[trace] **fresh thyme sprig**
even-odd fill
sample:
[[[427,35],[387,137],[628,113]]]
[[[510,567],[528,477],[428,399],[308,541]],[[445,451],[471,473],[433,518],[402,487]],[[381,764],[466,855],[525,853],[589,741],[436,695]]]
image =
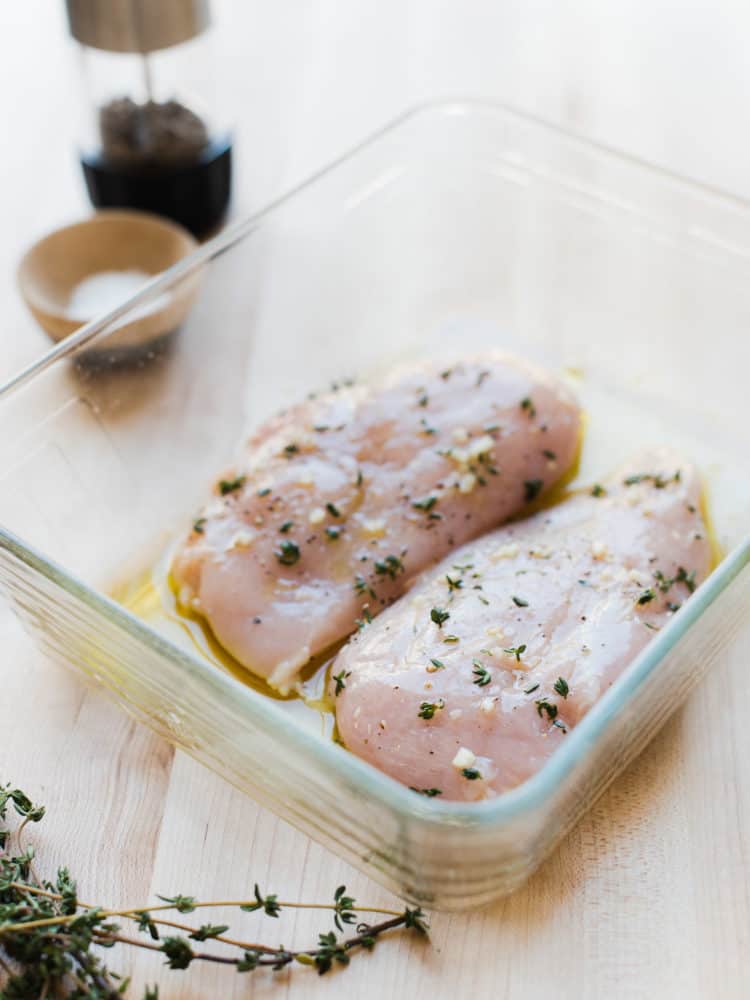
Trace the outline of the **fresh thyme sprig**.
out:
[[[343,885],[337,888],[331,903],[281,902],[274,893],[263,895],[256,884],[253,899],[204,902],[189,896],[158,897],[162,902],[149,907],[109,909],[80,901],[76,884],[66,868],[59,868],[55,882],[40,879],[34,867],[34,849],[23,842],[27,825],[41,821],[46,811],[18,789],[0,784],[0,1000],[30,1000],[42,997],[76,1000],[121,1000],[129,982],[107,967],[94,947],[110,948],[118,943],[161,953],[170,969],[188,969],[195,961],[233,966],[238,973],[268,967],[276,971],[295,963],[312,967],[323,975],[336,965],[347,966],[353,952],[372,949],[381,934],[404,927],[425,935],[429,927],[420,908],[397,910],[373,907],[359,907]],[[353,935],[339,937],[333,930],[320,933],[316,945],[304,950],[246,942],[226,935],[230,925],[206,923],[194,926],[153,914],[169,911],[185,914],[209,907],[228,907],[276,918],[284,908],[318,909],[331,911],[336,929],[344,936],[345,926],[355,925]],[[114,917],[130,921],[143,938],[124,935]],[[231,950],[227,954],[199,949],[195,945],[211,940]],[[377,914],[385,919],[373,924],[357,921],[360,913]],[[13,831],[7,819],[12,810],[21,820]],[[157,1000],[158,989],[148,989],[142,1000]]]

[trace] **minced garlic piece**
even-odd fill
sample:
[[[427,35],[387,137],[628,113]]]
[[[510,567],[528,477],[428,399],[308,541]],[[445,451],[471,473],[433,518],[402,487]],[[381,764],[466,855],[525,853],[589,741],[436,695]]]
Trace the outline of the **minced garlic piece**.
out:
[[[315,507],[310,512],[308,518],[309,522],[314,525],[322,523],[325,519],[325,511],[320,507]]]
[[[485,631],[488,636],[493,637],[500,639],[504,639],[506,634],[504,629],[500,626],[490,626],[492,627],[487,627]]]
[[[502,559],[515,558],[519,553],[519,545],[516,543],[509,543],[498,548],[490,557],[492,561],[498,561]]]
[[[486,714],[490,714],[494,711],[496,704],[496,699],[492,697],[486,697],[481,700],[479,707],[482,712]]]
[[[385,534],[386,527],[386,523],[384,519],[369,519],[364,521],[362,525],[365,532],[373,536],[379,537]]]
[[[604,560],[608,554],[608,549],[605,543],[601,541],[594,541],[591,548],[592,555],[595,560]]]
[[[469,433],[465,428],[460,427],[453,430],[452,434],[452,438],[456,444],[466,444],[469,439]]]
[[[463,494],[469,494],[474,490],[477,480],[476,476],[472,473],[465,473],[459,480],[457,484],[459,492]]]
[[[536,559],[545,560],[551,558],[553,553],[549,548],[542,546],[543,547],[536,548],[529,551],[529,557]]]
[[[459,770],[472,767],[476,761],[476,755],[469,749],[461,746],[452,760],[452,766]]]
[[[488,435],[484,435],[471,442],[464,448],[456,447],[443,454],[463,470],[475,459],[491,450],[494,445],[493,439]],[[462,434],[462,428],[458,431]]]
[[[228,552],[237,549],[246,548],[250,546],[256,537],[255,533],[248,531],[237,531],[225,547],[225,551]]]
[[[297,483],[302,486],[309,487],[314,486],[314,478],[310,472],[303,472],[298,476]]]
[[[470,459],[475,458],[490,451],[493,447],[494,443],[493,439],[488,435],[484,435],[471,443],[467,451],[468,458]]]

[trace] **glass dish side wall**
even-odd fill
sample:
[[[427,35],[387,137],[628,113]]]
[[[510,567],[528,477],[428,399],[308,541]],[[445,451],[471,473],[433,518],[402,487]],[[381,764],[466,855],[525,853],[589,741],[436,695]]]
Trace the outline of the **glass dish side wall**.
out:
[[[150,634],[150,630],[113,604],[75,584],[60,571],[0,529],[0,589],[42,650],[105,689],[125,710],[227,780],[401,896],[434,909],[458,911],[484,905],[518,887],[532,873],[604,789],[643,748],[710,665],[720,657],[744,621],[750,595],[750,545],[731,558],[699,593],[683,615],[648,649],[593,710],[543,771],[518,789],[494,801],[466,807],[420,799],[333,744],[326,744],[297,727],[254,692]]]
[[[723,594],[700,590],[690,606],[712,608],[668,656],[661,637],[647,652],[654,675],[634,688],[619,684],[539,776],[510,796],[470,811],[419,800],[336,748],[285,727],[271,705],[121,616],[76,585],[73,576],[102,592],[139,571],[190,517],[246,426],[332,379],[416,357],[496,346],[511,348],[559,367],[572,366],[590,421],[581,477],[598,478],[634,445],[659,440],[681,447],[707,470],[717,524],[728,550],[750,529],[750,485],[737,476],[749,441],[742,415],[750,293],[746,277],[750,224],[746,207],[633,163],[495,106],[448,105],[410,114],[312,183],[242,226],[241,231],[201,248],[203,290],[170,352],[128,372],[75,370],[57,362],[15,394],[0,394],[0,523],[45,555],[42,560],[0,535],[0,576],[15,605],[47,648],[110,688],[130,710],[284,816],[410,898],[451,909],[476,905],[512,888],[528,874],[597,792],[677,703],[687,684],[717,656],[746,607],[746,572]],[[720,591],[728,571],[724,566],[711,586]]]

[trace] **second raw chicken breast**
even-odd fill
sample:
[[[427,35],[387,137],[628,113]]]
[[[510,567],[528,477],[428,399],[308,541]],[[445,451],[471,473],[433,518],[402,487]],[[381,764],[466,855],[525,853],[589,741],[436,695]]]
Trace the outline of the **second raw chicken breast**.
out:
[[[420,793],[467,801],[489,797],[516,786],[539,769],[572,728],[685,601],[710,570],[711,551],[700,507],[700,483],[694,468],[674,454],[660,451],[643,454],[606,483],[486,536],[458,550],[420,578],[409,594],[351,640],[332,665],[330,686],[341,736],[347,748]]]

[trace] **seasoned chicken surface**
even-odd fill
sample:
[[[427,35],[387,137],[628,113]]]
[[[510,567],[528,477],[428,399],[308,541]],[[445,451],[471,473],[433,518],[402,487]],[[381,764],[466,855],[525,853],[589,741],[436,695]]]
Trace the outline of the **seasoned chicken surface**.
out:
[[[307,400],[270,421],[249,439],[240,458],[216,483],[213,496],[175,557],[172,570],[181,603],[204,616],[220,643],[244,665],[283,691],[290,689],[308,659],[353,631],[395,600],[418,573],[462,543],[499,524],[525,507],[566,472],[574,461],[579,440],[580,412],[570,393],[551,376],[515,358],[494,353],[442,369],[434,365],[401,370],[379,384],[343,387]]]
[[[695,469],[674,453],[659,451],[642,454],[606,483],[466,545],[423,574],[406,596],[352,638],[333,664],[330,681],[340,735],[348,749],[417,791],[445,799],[470,800],[491,797],[517,785],[538,770],[576,724],[702,581],[710,569],[710,548],[700,508],[700,485]]]

